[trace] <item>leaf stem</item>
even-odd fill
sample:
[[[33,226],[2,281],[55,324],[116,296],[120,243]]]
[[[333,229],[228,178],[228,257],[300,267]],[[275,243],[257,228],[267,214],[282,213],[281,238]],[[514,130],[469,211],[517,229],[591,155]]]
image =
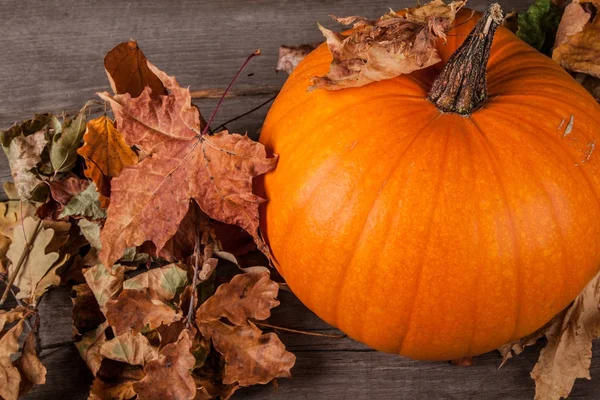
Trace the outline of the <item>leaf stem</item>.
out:
[[[212,114],[203,130],[202,129],[201,135],[205,135],[209,131],[211,123],[212,123],[226,96],[235,82],[241,74],[243,70],[248,64],[252,58],[261,54],[260,48],[250,54],[240,68],[223,93],[216,106]]]
[[[270,98],[257,106],[247,111],[242,114],[235,117],[223,123],[217,127],[214,131],[217,132],[221,129],[226,128],[226,125],[254,112],[271,102],[277,97],[277,94],[276,94]]]
[[[339,339],[345,338],[348,335],[342,334],[328,334],[298,330],[294,329],[277,326],[266,323],[253,320],[252,322],[256,325],[274,329],[279,330],[300,334],[312,336],[325,337]]]
[[[192,289],[187,317],[186,327],[188,328],[191,326],[194,315],[194,301],[197,290],[199,270],[200,246],[200,234],[201,233],[197,232],[196,237],[196,243],[194,253],[195,258],[194,267],[193,279],[192,284]]]
[[[35,229],[28,241],[24,234],[24,237],[27,243],[16,266],[13,274],[10,278],[5,289],[1,299],[0,300],[0,306],[2,306],[6,300],[8,295],[15,280],[21,268],[28,258],[37,237],[37,236],[41,230],[42,221],[43,220],[39,219]]]

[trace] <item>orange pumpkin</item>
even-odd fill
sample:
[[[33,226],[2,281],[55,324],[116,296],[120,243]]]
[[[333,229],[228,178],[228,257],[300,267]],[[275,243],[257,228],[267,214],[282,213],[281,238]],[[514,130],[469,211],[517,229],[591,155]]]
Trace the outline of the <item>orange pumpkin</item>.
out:
[[[443,66],[477,21],[466,9],[459,13],[446,45],[438,44],[442,62],[431,68],[357,88],[334,91],[318,90],[307,92],[312,77],[327,73],[332,57],[324,44],[307,56],[290,76],[267,116],[259,141],[280,156],[276,170],[266,175],[260,184],[269,200],[262,210],[262,228],[270,246],[278,269],[300,300],[324,320],[373,348],[418,359],[440,360],[480,354],[535,331],[566,307],[598,271],[600,260],[600,155],[593,151],[600,133],[600,105],[561,68],[500,26],[496,34],[487,66],[488,99],[467,116],[441,111],[426,97]]]

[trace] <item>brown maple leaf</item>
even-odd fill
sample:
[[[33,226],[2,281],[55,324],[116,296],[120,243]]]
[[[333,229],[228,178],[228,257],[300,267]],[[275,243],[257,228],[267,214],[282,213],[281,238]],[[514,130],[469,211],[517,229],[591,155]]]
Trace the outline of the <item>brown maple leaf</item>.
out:
[[[594,10],[600,7],[600,0],[575,0],[566,7],[557,31],[555,47],[552,54],[552,58],[564,68],[570,70],[577,72],[582,72],[600,78],[600,40],[597,39],[600,35],[600,16]]]
[[[131,329],[139,333],[148,325],[150,329],[154,329],[163,324],[167,325],[177,320],[181,319],[181,314],[176,311],[161,301],[153,299],[146,293],[136,290],[124,289],[115,300],[108,300],[106,303],[106,318],[117,336]]]
[[[152,97],[149,90],[145,90],[138,98],[133,99],[128,94],[112,96],[103,92],[99,96],[109,102],[115,115],[120,130],[128,144],[141,148],[148,156],[141,162],[125,169],[111,184],[111,199],[106,222],[101,234],[102,246],[100,257],[105,265],[112,265],[121,255],[126,247],[138,246],[147,241],[153,242],[158,253],[176,232],[190,205],[190,199],[194,199],[200,207],[209,217],[230,224],[240,226],[251,234],[262,249],[266,249],[258,234],[258,208],[263,199],[252,193],[252,178],[273,169],[277,158],[268,158],[264,147],[244,136],[223,131],[211,136],[202,134],[199,110],[191,104],[190,90],[180,87],[174,79],[148,63],[150,69],[158,76],[171,93],[167,96]]]
[[[450,30],[456,14],[464,5],[466,1],[455,1],[447,5],[441,0],[434,0],[424,5],[407,11],[402,15],[392,11],[375,21],[370,21],[363,17],[355,16],[339,18],[332,15],[333,19],[344,25],[353,24],[353,30],[348,34],[337,33],[318,25],[325,38],[333,58],[329,71],[325,76],[312,78],[312,85],[309,90],[320,88],[335,90],[352,87],[360,87],[372,82],[388,79],[431,66],[441,60],[436,49],[436,44],[439,39],[445,40],[447,31]]]
[[[108,197],[110,194],[110,182],[111,178],[118,176],[125,167],[136,164],[138,160],[138,156],[125,142],[122,135],[116,129],[112,121],[105,115],[87,122],[86,131],[83,137],[84,145],[76,151],[86,160],[86,168],[84,171],[85,176],[89,178],[95,183],[99,193],[102,207],[108,207]]]
[[[140,398],[150,400],[179,399],[179,400],[194,399],[196,394],[196,385],[190,373],[196,362],[195,358],[190,352],[192,345],[192,341],[190,337],[194,335],[187,330],[182,332],[178,341],[167,345],[160,351],[158,359],[149,362],[144,366],[145,377],[134,385],[134,389]]]
[[[200,322],[209,322],[225,317],[234,324],[238,325],[242,325],[246,324],[249,318],[261,320],[269,318],[270,314],[270,309],[278,306],[280,301],[276,300],[279,285],[270,279],[268,271],[259,273],[249,273],[239,274],[233,277],[230,282],[220,285],[216,292],[202,304],[197,313],[197,320]]]
[[[168,94],[161,81],[148,67],[146,58],[144,54],[138,46],[136,40],[132,40],[120,44],[107,53],[104,59],[104,66],[113,92],[117,94],[129,93],[133,98],[137,97],[144,91],[145,87],[149,87],[154,95],[159,95]]]

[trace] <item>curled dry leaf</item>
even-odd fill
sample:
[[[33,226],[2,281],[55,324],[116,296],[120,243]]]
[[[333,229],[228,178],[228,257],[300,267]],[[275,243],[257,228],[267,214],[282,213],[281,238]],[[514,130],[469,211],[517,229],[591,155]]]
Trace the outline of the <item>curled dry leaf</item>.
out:
[[[292,376],[290,371],[295,362],[296,357],[291,353],[285,350],[285,346],[274,333],[263,334],[255,325],[250,322],[246,325],[238,326],[231,326],[219,321],[198,324],[203,335],[211,340],[216,350],[223,355],[226,362],[223,377],[223,384],[232,384],[237,382],[241,386],[247,386],[257,384],[265,384],[276,378]]]
[[[134,385],[134,389],[140,398],[150,400],[179,399],[194,399],[196,394],[196,385],[190,373],[196,362],[195,358],[190,352],[193,334],[186,330],[182,332],[178,341],[167,345],[161,350],[158,359],[149,362],[144,366],[145,377]]]
[[[129,400],[135,397],[136,393],[133,389],[133,384],[137,381],[132,379],[125,379],[120,381],[108,383],[97,377],[94,380],[90,389],[88,400],[104,400],[108,399],[113,400]]]
[[[95,266],[89,268],[84,271],[84,276],[96,299],[102,311],[106,314],[106,302],[114,297],[122,288],[124,279],[125,267],[117,264],[110,270],[100,263]]]
[[[74,343],[81,356],[94,376],[96,375],[101,366],[102,360],[104,358],[100,352],[101,347],[106,341],[106,334],[105,332],[108,327],[108,323],[104,322],[95,329],[84,334],[80,340]]]
[[[172,300],[180,289],[187,284],[187,271],[177,264],[171,264],[164,267],[151,269],[147,272],[138,275],[130,279],[123,281],[123,289],[139,290],[148,294],[150,298],[166,302]]]
[[[112,121],[105,116],[88,121],[85,133],[83,137],[85,144],[76,151],[86,160],[86,167],[84,174],[94,182],[100,194],[101,203],[103,207],[108,207],[108,197],[110,194],[110,179],[119,175],[125,167],[136,164],[138,159],[136,154],[125,142],[122,135],[116,129]]]
[[[16,272],[16,267],[29,244],[32,248],[29,252],[29,256],[25,258],[20,269],[17,274],[13,284],[20,289],[16,296],[19,299],[27,299],[31,302],[35,301],[34,296],[38,283],[52,267],[54,263],[60,256],[56,253],[46,254],[46,248],[51,241],[54,235],[54,230],[50,229],[45,229],[41,226],[41,222],[31,217],[26,217],[23,222],[23,229],[17,229],[14,233],[13,241],[7,253],[7,257],[11,262],[9,269],[9,275],[12,277]]]
[[[38,356],[36,348],[36,330],[31,330],[24,343],[20,358],[14,363],[21,375],[21,380],[19,394],[20,396],[30,391],[34,385],[40,385],[45,384],[47,371]]]
[[[581,378],[591,379],[589,371],[592,354],[592,341],[600,336],[600,274],[592,280],[575,300],[571,306],[562,314],[562,318],[555,318],[554,323],[548,326],[544,333],[549,341],[540,354],[539,359],[531,374],[532,378],[536,380],[536,399],[542,400],[558,400],[562,397],[568,396],[576,379]]]
[[[48,142],[45,131],[41,130],[28,136],[17,136],[4,146],[4,150],[10,165],[12,177],[20,198],[25,199],[29,199],[33,190],[40,182],[37,175],[32,171],[41,160],[41,154]]]
[[[597,12],[600,7],[600,0],[594,0],[588,1],[584,0],[575,0],[565,8],[565,12],[559,26],[556,38],[556,46],[552,53],[552,58],[564,68],[572,71],[585,73],[595,77],[600,78],[600,38],[600,17]]]
[[[278,62],[276,67],[276,71],[284,71],[289,74],[293,71],[303,58],[316,48],[322,43],[316,41],[315,43],[303,44],[295,46],[281,45],[279,48]]]
[[[352,87],[360,87],[372,82],[388,79],[433,65],[441,60],[436,49],[436,44],[439,39],[445,40],[446,36],[459,9],[463,7],[465,1],[454,1],[447,5],[441,0],[434,0],[422,6],[408,10],[403,15],[392,11],[373,22],[358,16],[342,18],[332,17],[338,22],[345,25],[354,24],[351,32],[347,35],[334,32],[318,25],[327,41],[327,45],[333,57],[329,72],[325,76],[313,78],[310,90],[320,88],[335,90]]]
[[[163,324],[167,325],[177,320],[181,319],[181,314],[161,301],[153,299],[147,294],[137,290],[124,289],[115,300],[108,300],[105,305],[106,307],[106,317],[115,334],[119,335],[131,329],[139,333],[147,326],[152,330]]]
[[[120,44],[107,53],[104,59],[104,66],[112,89],[115,94],[121,94],[128,93],[134,98],[139,96],[144,91],[145,87],[149,87],[154,95],[166,95],[167,91],[161,81],[147,65],[147,60],[144,54],[138,46],[136,40],[132,40]]]
[[[156,348],[151,345],[147,338],[138,332],[128,331],[104,343],[100,349],[100,354],[105,357],[110,359],[127,363],[131,365],[144,365],[148,362],[158,357],[158,352]]]
[[[208,322],[218,320],[224,317],[236,325],[242,325],[246,324],[249,318],[261,320],[267,319],[270,315],[270,310],[280,304],[276,298],[278,291],[278,284],[270,279],[268,271],[260,273],[251,273],[239,274],[233,277],[230,282],[220,285],[214,295],[204,302],[199,309],[196,318],[198,322]]]
[[[12,364],[11,356],[19,351],[19,345],[18,340],[23,330],[24,319],[20,319],[14,326],[0,336],[0,398],[7,400],[15,400],[18,398],[21,381],[21,375],[17,367]],[[14,313],[11,317],[15,317]],[[21,317],[24,315],[21,312]]]
[[[133,99],[128,94],[112,96],[106,92],[99,95],[112,106],[120,130],[128,144],[137,146],[150,155],[139,163],[124,170],[111,184],[111,199],[106,222],[101,234],[102,246],[100,257],[104,264],[110,266],[120,257],[126,247],[137,246],[148,240],[153,242],[159,254],[165,244],[177,231],[179,224],[188,211],[190,199],[194,199],[200,207],[209,217],[230,224],[238,225],[248,231],[262,248],[267,249],[258,235],[258,207],[263,200],[252,192],[252,178],[274,168],[277,159],[267,157],[264,147],[244,136],[223,131],[211,136],[201,134],[201,124],[198,109],[192,105],[189,90],[181,88],[173,78],[149,64],[150,69],[158,76],[171,93],[167,96],[152,97],[149,90],[145,90],[140,97]]]

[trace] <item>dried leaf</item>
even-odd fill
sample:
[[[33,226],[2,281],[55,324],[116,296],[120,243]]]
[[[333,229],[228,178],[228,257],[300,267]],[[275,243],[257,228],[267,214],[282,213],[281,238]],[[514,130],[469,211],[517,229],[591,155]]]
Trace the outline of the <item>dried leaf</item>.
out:
[[[12,127],[5,131],[0,131],[0,141],[5,150],[13,139],[17,137],[25,137],[41,131],[46,131],[51,128],[55,133],[60,131],[62,127],[58,119],[54,115],[48,114],[36,114],[33,119],[26,120],[19,123],[15,123]]]
[[[80,146],[85,129],[87,107],[87,103],[74,119],[66,119],[63,124],[61,132],[57,132],[53,135],[50,150],[50,161],[55,172],[63,172],[71,170],[75,164],[77,157],[77,150]]]
[[[196,394],[196,385],[190,373],[196,362],[195,358],[190,352],[192,344],[188,330],[181,333],[180,340],[176,343],[169,344],[160,351],[160,355],[158,359],[148,362],[143,369],[146,375],[143,379],[133,385],[135,391],[141,399],[153,400],[176,399],[182,400],[187,399],[194,399]]]
[[[247,324],[249,318],[261,320],[267,319],[270,315],[270,309],[279,305],[279,301],[276,298],[278,291],[278,284],[270,279],[269,273],[263,272],[258,273],[251,273],[239,274],[233,277],[230,282],[220,285],[214,295],[204,302],[198,310],[196,318],[198,322],[208,322],[218,320],[223,317],[237,325],[243,325]]]
[[[100,234],[100,226],[98,222],[90,221],[86,219],[79,219],[77,222],[82,234],[89,243],[94,250],[98,251],[101,249]]]
[[[545,334],[548,340],[546,347],[541,351],[539,359],[531,373],[532,378],[536,381],[536,399],[553,400],[568,396],[576,379],[581,378],[591,379],[589,372],[592,354],[592,341],[600,336],[600,274],[590,282],[564,314],[564,318],[557,318],[554,323],[547,327]]]
[[[600,102],[600,78],[593,77],[586,74],[578,73],[575,78],[587,91],[591,93],[598,102]]]
[[[29,242],[32,247],[28,257],[24,261],[14,281],[14,285],[20,289],[16,296],[19,299],[28,299],[32,301],[38,283],[50,269],[59,256],[57,253],[46,254],[46,248],[51,241],[54,235],[54,230],[50,229],[45,229],[32,217],[26,217],[23,222],[23,229],[17,229],[14,233],[13,241],[7,253],[7,257],[11,262],[9,269],[9,273],[11,276],[15,273],[15,269]]]
[[[146,337],[139,333],[135,333],[132,331],[126,331],[126,332],[103,344],[100,350],[100,354],[107,358],[127,363],[133,365],[144,365],[148,362],[158,357],[158,352],[156,348],[152,346]]]
[[[585,73],[595,77],[600,78],[600,39],[600,17],[596,12],[592,19],[591,7],[600,8],[600,0],[584,1],[573,0],[575,1],[566,7],[564,16],[560,23],[556,39],[557,41],[557,46],[552,53],[552,58],[564,68],[572,71]],[[589,9],[587,5],[591,5]]]
[[[307,55],[322,43],[316,41],[315,43],[303,44],[296,46],[280,45],[279,50],[278,62],[277,64],[276,71],[284,71],[290,74],[302,60]]]
[[[72,313],[73,327],[74,329],[73,336],[80,335],[95,329],[100,325],[106,321],[106,319],[100,309],[95,297],[88,284],[73,285],[73,289],[76,295],[72,298],[73,306]]]
[[[37,284],[35,289],[34,298],[38,299],[51,288],[54,287],[59,286],[61,282],[61,278],[58,274],[59,269],[64,266],[66,262],[70,259],[70,254],[66,254],[55,263],[51,269],[47,272]]]
[[[86,189],[72,198],[59,216],[60,219],[69,216],[82,216],[94,219],[101,219],[106,218],[106,211],[101,205],[98,192],[94,183],[92,181]]]
[[[83,173],[95,183],[100,195],[102,206],[105,207],[109,204],[107,198],[110,194],[110,178],[118,176],[125,167],[136,164],[138,158],[136,154],[125,142],[122,135],[116,130],[112,121],[107,116],[103,116],[88,122],[86,131],[83,137],[85,143],[77,152],[85,158],[87,168]]]
[[[122,288],[124,279],[125,267],[117,264],[113,266],[111,270],[109,270],[101,264],[99,264],[84,270],[84,276],[94,295],[102,311],[106,314],[106,302],[114,297]]]
[[[84,334],[80,341],[74,343],[81,356],[94,376],[96,375],[101,366],[103,357],[100,352],[101,347],[106,341],[106,336],[105,332],[108,326],[106,321],[94,330]]]
[[[35,215],[36,205],[27,201],[10,201],[0,203],[0,234],[5,236],[12,241],[14,229],[18,227],[20,229],[22,220],[23,218]]]
[[[296,357],[291,353],[285,350],[285,346],[274,333],[263,334],[255,325],[249,322],[248,325],[236,326],[231,326],[219,321],[214,321],[197,325],[204,336],[211,339],[216,350],[222,354],[226,362],[223,377],[223,383],[230,384],[237,382],[241,386],[247,386],[257,384],[265,384],[275,378],[291,376],[290,370],[294,364]]]
[[[108,399],[113,400],[128,400],[134,398],[136,394],[133,388],[133,384],[137,381],[128,379],[114,383],[107,383],[97,377],[94,380],[90,389],[88,400],[104,400]]]
[[[41,155],[48,141],[45,135],[45,131],[42,130],[28,136],[15,136],[4,149],[6,155],[11,169],[11,173],[20,198],[26,199],[30,198],[32,191],[40,182],[37,175],[32,171],[41,160]],[[3,143],[5,138],[2,138]]]
[[[181,315],[161,301],[152,299],[148,294],[135,290],[124,289],[115,300],[108,300],[106,303],[106,316],[109,323],[117,335],[119,335],[131,329],[137,332],[141,332],[147,325],[152,330],[163,324],[167,325],[177,320],[181,319]]]
[[[518,18],[518,28],[516,35],[531,46],[545,54],[550,54],[554,42],[554,38],[562,15],[562,10],[550,0],[537,0],[523,13],[519,13]]]
[[[130,279],[125,280],[123,284],[123,289],[141,290],[148,294],[151,298],[166,302],[173,299],[178,291],[187,283],[187,271],[176,264],[171,264],[164,267],[151,269],[147,272],[138,275]]]
[[[9,324],[18,320],[22,319],[25,313],[25,309],[22,307],[18,307],[8,310],[0,310],[0,332],[3,331],[6,324],[9,323]]]
[[[339,18],[332,16],[337,22],[346,25],[354,23],[354,30],[348,35],[337,33],[318,25],[326,40],[333,58],[329,71],[325,76],[313,78],[310,90],[321,88],[332,90],[363,86],[369,83],[388,79],[433,65],[441,60],[436,49],[436,44],[439,39],[445,40],[447,32],[451,27],[456,14],[466,1],[454,1],[447,5],[441,0],[434,0],[422,6],[408,10],[404,16],[392,11],[375,21],[369,21],[362,17],[354,17]]]
[[[33,329],[27,336],[23,348],[21,356],[14,364],[21,374],[21,380],[19,394],[20,396],[30,391],[34,385],[41,385],[46,383],[46,376],[47,370],[40,360],[37,353],[35,332]]]
[[[18,369],[11,363],[11,355],[18,352],[19,348],[18,340],[23,330],[24,319],[21,319],[19,322],[1,336],[0,337],[0,397],[6,400],[16,400],[19,395],[19,390],[21,382],[21,375]]]
[[[138,46],[136,41],[132,40],[120,44],[107,53],[104,60],[105,70],[109,79],[111,87],[114,93],[119,94],[129,93],[133,98],[140,96],[146,86],[150,87],[152,93],[157,96],[167,94],[166,89],[161,81],[147,65],[147,60],[144,54]]]
[[[258,234],[258,208],[263,199],[252,193],[252,178],[274,168],[276,158],[267,158],[264,147],[245,136],[221,132],[212,136],[200,135],[201,124],[198,109],[191,105],[190,90],[181,88],[174,79],[149,64],[150,69],[160,78],[171,93],[167,96],[151,97],[147,89],[140,97],[133,99],[128,94],[111,96],[107,92],[99,95],[109,102],[115,114],[119,128],[128,144],[137,146],[150,156],[139,163],[126,169],[112,181],[111,199],[106,222],[101,234],[102,246],[100,257],[105,265],[112,265],[121,255],[126,248],[140,245],[148,240],[154,243],[159,254],[167,241],[176,233],[179,224],[187,212],[192,198],[196,201],[202,210],[212,218],[226,223],[239,225],[253,235],[256,242],[266,249]]]

